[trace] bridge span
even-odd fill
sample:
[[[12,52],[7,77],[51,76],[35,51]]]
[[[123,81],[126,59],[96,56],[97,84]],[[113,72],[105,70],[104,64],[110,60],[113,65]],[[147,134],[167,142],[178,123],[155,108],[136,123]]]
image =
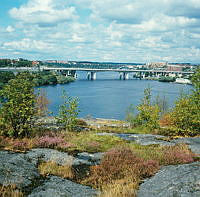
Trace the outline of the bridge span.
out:
[[[46,71],[54,71],[63,74],[63,75],[77,77],[77,71],[83,71],[87,72],[87,79],[90,80],[95,80],[98,72],[118,72],[119,74],[119,78],[124,80],[129,79],[129,76],[132,72],[133,76],[134,76],[141,79],[141,78],[145,78],[147,76],[155,77],[166,76],[172,75],[180,77],[187,75],[190,75],[194,73],[193,71],[174,71],[160,70],[156,70],[152,69],[148,70],[126,69],[103,69],[83,68],[76,68],[56,67],[51,67],[42,66],[38,67],[2,67],[1,66],[0,71],[7,71],[18,72],[27,71],[31,72]]]

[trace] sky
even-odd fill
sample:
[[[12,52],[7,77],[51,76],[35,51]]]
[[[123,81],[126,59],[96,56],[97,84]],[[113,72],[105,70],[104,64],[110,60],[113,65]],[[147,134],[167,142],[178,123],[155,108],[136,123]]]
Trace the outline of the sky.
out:
[[[200,0],[0,0],[0,58],[24,58],[32,60],[57,60],[90,61],[113,62],[136,62],[140,63],[153,62],[183,62],[200,63]]]

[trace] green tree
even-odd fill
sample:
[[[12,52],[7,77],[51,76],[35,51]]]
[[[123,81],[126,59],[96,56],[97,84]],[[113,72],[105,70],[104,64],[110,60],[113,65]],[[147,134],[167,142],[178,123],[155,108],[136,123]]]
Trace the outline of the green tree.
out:
[[[158,105],[156,104],[152,104],[151,101],[151,90],[150,88],[146,88],[144,91],[144,97],[142,101],[142,103],[137,106],[138,113],[136,118],[137,122],[141,125],[143,125],[147,127],[152,130],[157,128],[159,127],[159,123],[158,123],[160,115],[160,109]]]
[[[157,103],[153,104],[152,105],[151,98],[151,90],[150,88],[146,88],[144,91],[144,97],[142,100],[141,104],[139,104],[136,108],[138,112],[137,114],[134,114],[134,107],[131,105],[128,110],[126,119],[130,122],[131,126],[140,126],[138,125],[144,126],[150,129],[151,130],[155,129],[159,127],[159,123],[160,113],[161,111],[159,106]]]
[[[77,117],[78,117],[79,112],[78,105],[78,98],[75,97],[75,98],[68,95],[67,94],[64,90],[62,96],[63,100],[63,104],[61,106],[60,104],[59,113],[57,119],[58,123],[62,124],[67,131],[72,131],[74,130],[76,125],[78,121]]]
[[[36,112],[35,107],[36,96],[34,93],[33,84],[28,73],[22,73],[17,75],[15,79],[10,80],[3,88],[0,92],[1,103],[0,112],[0,129],[1,134],[4,134],[10,136],[16,137],[20,137],[27,136],[31,130],[32,126],[31,122]]]
[[[176,130],[175,134],[182,135],[196,135],[200,133],[200,69],[197,69],[196,73],[192,76],[192,82],[194,89],[193,89],[191,94],[189,95],[181,95],[177,101],[176,100],[175,106],[170,114],[173,126],[177,129]]]

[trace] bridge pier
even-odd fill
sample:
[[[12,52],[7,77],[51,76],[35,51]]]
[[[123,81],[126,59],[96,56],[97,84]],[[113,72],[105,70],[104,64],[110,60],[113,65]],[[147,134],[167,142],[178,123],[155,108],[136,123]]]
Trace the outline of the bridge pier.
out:
[[[96,72],[88,72],[87,75],[87,79],[90,80],[96,80]]]
[[[129,73],[125,72],[120,72],[120,80],[128,80],[129,78]]]

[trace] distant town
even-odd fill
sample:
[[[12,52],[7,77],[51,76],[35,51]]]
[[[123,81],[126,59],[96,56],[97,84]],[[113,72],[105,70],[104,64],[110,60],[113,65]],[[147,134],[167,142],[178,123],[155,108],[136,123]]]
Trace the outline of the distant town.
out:
[[[77,68],[75,67],[84,68],[101,68],[101,69],[105,68],[109,68],[113,69],[115,68],[136,69],[141,69],[143,70],[148,69],[152,69],[170,71],[194,71],[197,67],[200,64],[182,63],[178,63],[158,62],[148,62],[143,64],[141,63],[122,63],[104,62],[100,62],[80,61],[70,61],[50,60],[40,61],[36,60],[32,61],[21,58],[17,58],[19,59],[0,59],[0,67],[12,66],[15,67],[24,67],[22,66],[32,67],[44,65],[49,66],[67,67],[72,68],[70,67]]]

